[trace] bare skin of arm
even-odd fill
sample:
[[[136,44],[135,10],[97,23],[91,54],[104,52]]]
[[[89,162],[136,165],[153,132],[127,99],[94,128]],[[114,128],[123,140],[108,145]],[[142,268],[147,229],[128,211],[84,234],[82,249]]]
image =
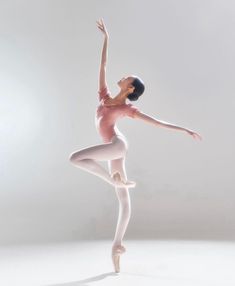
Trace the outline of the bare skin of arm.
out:
[[[181,131],[185,131],[186,132],[190,135],[195,139],[198,139],[202,140],[202,137],[197,133],[189,129],[172,124],[161,120],[159,120],[140,111],[137,111],[134,118],[137,119],[137,118],[142,120],[146,122],[155,125],[153,126],[169,128]]]
[[[103,19],[99,20],[101,21],[96,21],[97,23],[98,28],[101,30],[104,35],[104,40],[102,52],[100,68],[99,77],[99,88],[100,90],[105,87],[107,86],[106,77],[106,69],[108,50],[108,44],[109,36],[107,30],[103,21]]]
[[[106,79],[106,68],[107,58],[108,44],[109,36],[107,30],[103,21],[103,19],[99,20],[101,21],[96,21],[97,23],[98,28],[101,30],[104,35],[104,41],[103,45],[101,61],[99,79],[99,89],[101,89],[107,86]],[[158,120],[142,112],[138,111],[135,115],[135,118],[138,118],[144,120],[144,121],[159,127],[164,127],[187,132],[190,135],[195,139],[200,139],[201,141],[202,137],[199,134],[189,129],[175,125],[172,124],[161,120]]]

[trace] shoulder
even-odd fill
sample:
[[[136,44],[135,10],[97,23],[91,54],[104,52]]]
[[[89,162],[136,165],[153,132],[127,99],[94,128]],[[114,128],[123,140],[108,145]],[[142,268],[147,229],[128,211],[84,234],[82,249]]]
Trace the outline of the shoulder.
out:
[[[99,101],[103,100],[103,101],[110,97],[111,94],[109,89],[107,85],[100,87],[98,91],[99,97]]]
[[[111,94],[107,94],[105,97],[103,103],[104,101],[105,105],[109,106],[113,106],[112,102],[113,98],[109,95]]]
[[[130,103],[129,103],[125,105],[125,115],[130,117],[134,118],[139,110],[139,108],[134,105]]]

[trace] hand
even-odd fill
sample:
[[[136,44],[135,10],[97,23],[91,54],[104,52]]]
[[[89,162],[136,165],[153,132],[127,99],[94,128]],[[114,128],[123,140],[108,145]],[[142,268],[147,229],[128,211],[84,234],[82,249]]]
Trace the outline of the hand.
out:
[[[103,32],[106,37],[108,37],[109,36],[107,30],[103,21],[103,19],[99,20],[101,21],[96,21],[98,28]]]
[[[195,139],[197,139],[197,138],[201,140],[202,140],[201,134],[200,136],[198,133],[197,133],[191,130],[186,129],[185,131]]]

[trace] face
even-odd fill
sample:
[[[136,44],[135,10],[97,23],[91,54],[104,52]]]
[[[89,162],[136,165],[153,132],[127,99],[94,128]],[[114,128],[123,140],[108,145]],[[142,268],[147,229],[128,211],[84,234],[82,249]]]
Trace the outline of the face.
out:
[[[120,90],[128,91],[129,89],[129,93],[133,92],[134,91],[134,87],[132,85],[133,80],[134,82],[134,77],[132,76],[127,76],[125,77],[124,77],[117,82],[119,86],[122,89]]]

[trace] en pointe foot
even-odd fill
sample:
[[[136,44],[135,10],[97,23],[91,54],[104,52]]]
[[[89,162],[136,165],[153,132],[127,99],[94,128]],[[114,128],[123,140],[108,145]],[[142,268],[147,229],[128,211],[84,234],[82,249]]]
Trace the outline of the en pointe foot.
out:
[[[118,273],[120,272],[120,255],[124,253],[126,250],[124,246],[120,245],[117,245],[112,248],[112,259],[115,272]]]
[[[112,177],[114,181],[114,186],[119,187],[123,187],[134,188],[136,186],[136,182],[127,180],[126,181],[122,180],[121,176],[119,172],[115,172],[117,173],[114,173]]]

